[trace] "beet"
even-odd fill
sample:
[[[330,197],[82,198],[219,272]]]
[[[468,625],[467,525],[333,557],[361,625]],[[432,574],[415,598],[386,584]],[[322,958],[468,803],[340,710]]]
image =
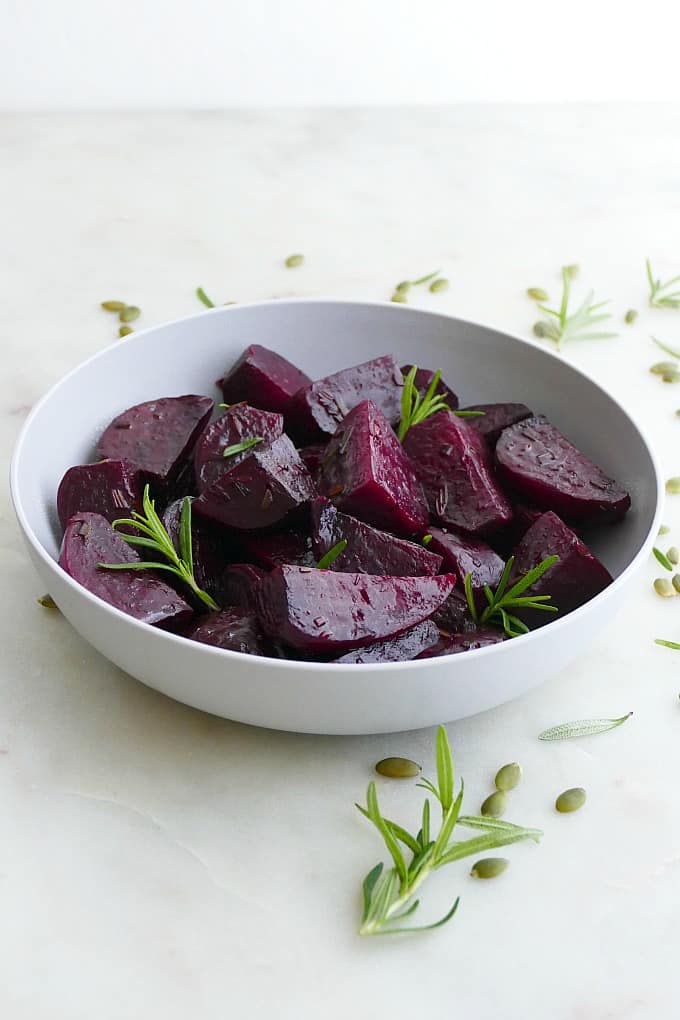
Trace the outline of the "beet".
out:
[[[482,436],[467,422],[448,411],[440,411],[410,428],[404,440],[404,447],[425,490],[431,511],[441,523],[455,527],[474,535],[488,536],[508,525],[512,519],[512,509],[494,476],[490,453]]]
[[[450,633],[467,633],[477,630],[477,625],[473,619],[469,609],[466,596],[463,591],[454,588],[442,605],[433,613],[431,619],[439,628]]]
[[[429,528],[432,538],[427,547],[429,551],[439,554],[442,558],[442,567],[445,571],[455,573],[462,587],[466,574],[470,573],[473,589],[480,589],[486,584],[494,588],[500,579],[505,563],[490,546],[479,540],[436,528]]]
[[[309,474],[289,438],[284,434],[271,444],[252,447],[247,457],[221,476],[196,499],[193,509],[200,515],[220,524],[237,529],[258,529],[268,527],[281,521],[289,514],[316,496],[316,490]]]
[[[260,410],[245,403],[233,404],[220,418],[210,424],[197,443],[194,455],[194,464],[198,489],[201,493],[226,471],[230,470],[249,455],[250,449],[224,457],[224,450],[248,439],[259,437],[266,443],[271,443],[283,433],[283,418],[281,414]]]
[[[413,467],[381,410],[370,401],[364,401],[351,411],[339,427],[330,443],[319,479],[319,487],[341,510],[377,527],[403,535],[422,533],[430,521],[422,489]]]
[[[471,405],[463,410],[470,411],[483,411],[482,415],[472,417],[466,420],[485,438],[490,447],[494,447],[502,431],[506,428],[533,416],[532,410],[522,403],[496,403],[494,404],[481,404]]]
[[[440,639],[440,632],[437,626],[430,620],[426,620],[421,623],[397,636],[386,639],[349,652],[333,661],[340,664],[355,663],[371,663],[405,661],[412,660],[418,657],[427,649],[437,644]]]
[[[293,395],[301,388],[311,382],[308,376],[286,359],[274,351],[260,345],[254,344],[249,346],[233,366],[216,384],[221,388],[225,402],[232,404],[244,401],[265,411],[285,412]]]
[[[420,576],[437,574],[442,564],[442,558],[422,546],[376,529],[352,517],[339,512],[332,503],[322,497],[311,503],[312,539],[315,561],[319,560],[339,542],[346,539],[347,545],[331,566],[332,570],[391,576]]]
[[[401,371],[393,356],[387,355],[341,371],[305,386],[295,394],[286,416],[287,431],[306,442],[315,442],[332,435],[349,412],[363,402],[369,400],[379,408],[391,424],[395,424],[400,420],[403,379]]]
[[[414,380],[415,386],[421,396],[425,395],[436,373],[437,372],[428,369],[418,368]],[[460,404],[458,398],[441,377],[434,394],[445,397],[448,407],[452,410],[456,410]],[[413,366],[408,364],[401,367],[402,374],[405,378]]]
[[[239,607],[231,608],[212,613],[192,626],[185,632],[185,636],[193,640],[220,648],[254,655],[265,656],[271,654],[269,644],[261,631],[257,618],[253,612]]]
[[[317,559],[313,551],[311,537],[299,531],[288,530],[271,534],[240,532],[238,538],[239,553],[245,554],[244,558],[258,564],[268,570],[280,565],[315,566]]]
[[[505,639],[504,633],[500,630],[481,628],[471,633],[462,633],[442,634],[438,642],[420,653],[416,658],[421,659],[444,656],[484,647],[498,643]]]
[[[553,510],[565,519],[573,522],[594,523],[622,519],[632,503],[629,494],[580,451],[554,426],[544,418],[534,417],[504,430],[496,446],[496,456],[501,476],[522,500],[547,510]]]
[[[183,623],[193,616],[192,608],[170,585],[150,571],[122,571],[99,568],[97,563],[138,563],[141,557],[111,526],[104,516],[95,513],[83,512],[75,515],[68,521],[63,537],[59,560],[60,566],[86,589],[116,608],[143,622],[164,627]]]
[[[313,478],[315,477],[321,467],[327,451],[327,442],[310,445],[299,449],[298,452]]]
[[[187,395],[178,397],[168,397],[139,404],[126,410],[116,417],[106,429],[99,440],[98,451],[99,458],[127,459],[143,472],[152,489],[152,495],[167,495],[191,457],[197,439],[207,422],[213,409],[213,401],[206,396]]]
[[[220,580],[221,601],[223,605],[237,606],[254,610],[256,606],[256,591],[261,581],[265,576],[265,571],[258,567],[251,564],[238,563],[229,565],[224,571]]]
[[[220,602],[220,591],[221,579],[227,558],[224,543],[219,535],[192,513],[191,528],[194,575],[199,587],[208,592],[216,601]],[[162,522],[172,541],[176,551],[180,553],[179,536],[180,521],[184,497],[170,504],[162,514]],[[205,612],[205,604],[198,600],[194,603],[191,593],[187,591],[186,596],[200,611]],[[194,498],[190,497],[193,509]]]
[[[57,494],[57,508],[62,530],[73,515],[81,511],[99,513],[111,523],[118,518],[130,517],[133,511],[142,512],[142,501],[144,482],[140,471],[126,460],[105,460],[94,464],[76,466],[67,470],[60,483]]]
[[[428,618],[448,596],[456,580],[450,575],[439,575],[435,577],[382,577],[299,567],[278,567],[264,579],[256,594],[260,620],[266,633],[292,646],[311,653],[340,654],[401,633]]]
[[[558,614],[523,609],[513,610],[514,614],[525,622],[532,629],[550,622],[558,615],[563,616],[586,602],[603,590],[613,581],[609,572],[572,530],[554,512],[546,512],[528,530],[517,548],[509,585],[550,555],[558,555],[559,561],[542,575],[536,583],[521,594],[525,596],[551,594],[551,602],[558,610]]]

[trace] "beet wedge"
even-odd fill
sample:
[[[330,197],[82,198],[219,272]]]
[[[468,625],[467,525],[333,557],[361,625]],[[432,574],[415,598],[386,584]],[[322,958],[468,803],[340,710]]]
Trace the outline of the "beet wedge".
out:
[[[436,372],[428,369],[418,368],[415,375],[414,384],[421,396],[424,396],[433,380]],[[459,405],[458,397],[441,377],[435,391],[435,395],[444,396],[450,410],[456,410]],[[405,378],[411,370],[413,366],[409,364],[401,366],[402,373]]]
[[[522,403],[496,403],[494,404],[481,404],[471,405],[463,410],[470,411],[482,411],[481,415],[468,418],[469,423],[485,438],[490,447],[494,447],[502,431],[508,427],[533,416],[532,410]]]
[[[506,639],[503,631],[489,628],[481,628],[473,632],[462,633],[442,634],[438,642],[423,650],[416,658],[421,659],[437,657],[459,653],[496,644]]]
[[[100,458],[126,459],[141,470],[155,493],[167,495],[192,456],[195,444],[210,417],[214,404],[209,397],[195,395],[168,397],[142,403],[128,409],[116,417],[106,429],[99,440],[98,453]]]
[[[269,643],[262,633],[256,615],[247,609],[238,607],[232,607],[211,614],[192,625],[184,634],[189,639],[223,649],[254,655],[265,656],[272,654]]]
[[[462,591],[463,579],[460,580],[461,590],[454,589],[443,603],[432,615],[431,619],[441,630],[451,633],[469,633],[478,629],[478,625],[471,615],[466,596]]]
[[[432,537],[427,546],[428,551],[438,554],[442,560],[442,570],[456,574],[462,584],[466,574],[470,573],[473,590],[482,588],[486,583],[494,589],[499,581],[505,564],[502,558],[488,545],[482,541],[461,535],[454,532],[431,527],[429,531]]]
[[[425,491],[431,512],[443,525],[458,528],[472,535],[489,536],[505,527],[512,521],[512,507],[495,479],[491,457],[485,441],[472,425],[448,411],[440,411],[410,428],[404,440],[404,448]]]
[[[331,436],[350,411],[363,402],[369,400],[379,408],[391,424],[396,424],[400,419],[403,376],[394,356],[387,355],[341,371],[305,386],[296,394],[291,402],[286,419],[287,429],[293,435],[306,443],[314,443]]]
[[[450,575],[439,575],[435,577],[381,577],[352,573],[348,574],[302,567],[278,567],[265,578],[257,592],[258,612],[264,630],[269,635],[305,652],[337,655],[400,634],[426,619],[440,606],[453,588],[456,579]]]
[[[256,592],[260,583],[265,576],[265,571],[252,564],[239,563],[231,564],[225,569],[220,582],[221,604],[240,607],[254,610],[256,605]]]
[[[523,501],[546,510],[552,510],[566,520],[576,523],[596,523],[621,520],[631,506],[630,495],[577,448],[554,426],[544,418],[534,417],[504,430],[496,445],[496,457],[501,477]]]
[[[440,641],[440,630],[431,620],[426,620],[397,636],[386,639],[349,652],[333,661],[340,664],[357,663],[375,663],[413,660]]]
[[[219,418],[210,424],[197,442],[194,454],[194,464],[196,480],[199,493],[204,491],[226,471],[230,470],[247,457],[252,447],[231,453],[225,457],[224,451],[250,440],[257,440],[268,445],[283,434],[283,416],[277,413],[260,410],[245,403],[239,403],[232,406]]]
[[[315,566],[316,558],[313,550],[311,537],[300,530],[287,530],[269,534],[240,532],[238,538],[239,556],[268,570],[280,565]]]
[[[285,434],[268,445],[254,446],[245,459],[221,476],[196,499],[193,508],[198,514],[219,524],[242,530],[266,528],[278,523],[317,495],[312,479],[289,438]]]
[[[185,623],[194,615],[191,607],[171,586],[154,573],[146,570],[107,570],[99,567],[98,563],[138,563],[141,559],[101,514],[83,512],[75,515],[68,522],[63,537],[59,560],[60,566],[86,589],[111,605],[140,621],[165,628]]]
[[[298,390],[311,382],[308,376],[281,355],[263,346],[254,344],[249,346],[233,366],[216,384],[221,388],[225,403],[233,404],[244,401],[265,411],[285,413],[292,397]]]
[[[329,445],[319,477],[319,489],[342,511],[379,528],[406,536],[424,532],[430,519],[422,488],[414,468],[381,410],[370,401],[365,401],[352,410],[339,427]]]
[[[387,576],[421,576],[438,574],[442,564],[442,557],[420,545],[388,534],[338,511],[332,503],[322,497],[311,503],[312,542],[315,558],[319,560],[341,541],[346,541],[347,545],[331,565],[330,569],[343,572],[353,572]]]
[[[563,616],[588,601],[608,586],[613,580],[608,571],[573,531],[554,512],[546,512],[526,532],[516,551],[509,585],[550,555],[559,556],[559,561],[546,571],[538,581],[524,592],[524,596],[551,595],[551,604],[558,609],[558,614],[549,614],[529,609],[512,610],[531,629],[547,624],[558,615]]]
[[[130,517],[132,511],[141,512],[144,480],[139,470],[127,460],[105,460],[93,464],[75,466],[67,470],[60,483],[57,494],[57,510],[62,529],[66,527],[68,520],[77,513],[82,511],[102,514],[110,523],[119,518]]]

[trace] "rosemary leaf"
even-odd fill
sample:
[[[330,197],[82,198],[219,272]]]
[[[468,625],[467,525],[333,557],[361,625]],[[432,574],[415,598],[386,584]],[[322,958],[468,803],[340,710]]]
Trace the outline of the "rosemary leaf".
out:
[[[226,447],[223,451],[223,457],[228,457],[249,450],[258,444],[264,441],[263,437],[253,437],[242,441],[242,442]]]
[[[552,727],[540,733],[538,739],[552,741],[599,734],[620,726],[632,716],[632,711],[621,717],[613,719],[586,719],[563,723]]]
[[[214,308],[215,306],[214,302],[210,299],[203,288],[199,286],[196,290],[196,295],[199,300],[208,308]]]
[[[649,298],[649,306],[656,308],[662,308],[675,309],[680,308],[680,290],[670,290],[673,286],[677,287],[680,283],[680,276],[676,276],[668,280],[664,281],[654,277],[651,267],[650,260],[646,258],[646,274],[650,289]]]
[[[661,550],[656,547],[653,547],[653,553],[658,562],[668,571],[672,572],[674,568],[672,563],[670,562],[668,558]]]
[[[651,336],[652,341],[662,350],[670,355],[675,359],[680,360],[680,352],[662,342],[655,337]]]
[[[334,563],[342,553],[348,544],[348,540],[344,539],[334,545],[328,552],[323,555],[316,565],[316,569],[326,569]]]
[[[533,330],[536,336],[553,341],[559,349],[564,342],[574,340],[602,339],[613,338],[619,334],[611,332],[592,331],[592,327],[610,318],[611,314],[598,311],[608,302],[593,302],[594,295],[591,290],[575,311],[569,313],[570,283],[575,275],[574,266],[564,266],[562,270],[562,296],[559,309],[552,309],[542,304],[538,304],[539,309],[551,318],[535,323]]]

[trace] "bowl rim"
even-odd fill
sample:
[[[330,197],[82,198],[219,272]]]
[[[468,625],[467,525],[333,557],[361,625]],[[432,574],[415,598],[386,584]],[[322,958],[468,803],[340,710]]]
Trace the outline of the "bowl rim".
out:
[[[144,635],[153,632],[157,639],[179,644],[184,650],[188,644],[193,645],[196,653],[219,657],[224,661],[252,665],[254,657],[261,668],[319,672],[339,676],[348,671],[354,674],[359,670],[376,674],[396,670],[424,671],[441,665],[441,658],[458,661],[460,669],[470,655],[476,658],[502,654],[506,641],[466,651],[463,656],[456,655],[383,663],[338,663],[256,656],[205,644],[137,620],[92,593],[68,574],[44,547],[31,526],[21,496],[21,463],[24,445],[33,423],[55,392],[86,367],[101,358],[114,357],[117,350],[142,342],[148,335],[210,315],[233,315],[248,309],[294,305],[337,305],[348,308],[380,309],[395,314],[403,314],[403,307],[390,302],[330,297],[292,297],[282,299],[274,298],[206,309],[148,327],[94,353],[58,379],[32,407],[16,439],[10,465],[10,492],[15,514],[24,537],[40,561],[78,596],[91,603],[94,610],[111,614]],[[492,325],[435,310],[410,307],[408,312],[421,316],[444,318],[458,325],[495,332],[535,351],[537,356],[552,359],[566,367],[612,402],[638,434],[652,467],[656,485],[656,504],[650,530],[636,553],[618,577],[605,589],[577,609],[539,628],[512,640],[526,643],[539,641],[546,632],[557,635],[557,628],[571,627],[596,605],[600,605],[625,585],[643,559],[649,555],[658,531],[663,505],[663,481],[658,457],[645,431],[623,406],[618,399],[580,368],[563,360],[556,352],[538,345],[533,341]]]

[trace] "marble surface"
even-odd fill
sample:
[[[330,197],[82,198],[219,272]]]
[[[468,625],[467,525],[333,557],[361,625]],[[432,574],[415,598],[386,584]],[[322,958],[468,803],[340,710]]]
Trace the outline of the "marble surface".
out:
[[[35,605],[41,590],[19,541],[3,469],[0,498],[0,648],[0,1011],[7,1020],[110,1020],[246,1017],[467,1017],[512,1020],[635,1020],[676,1015],[680,854],[677,778],[680,761],[680,655],[653,645],[656,635],[680,639],[680,603],[658,599],[650,589],[659,568],[650,563],[626,609],[573,667],[524,699],[448,727],[469,810],[476,809],[500,763],[518,758],[526,771],[507,817],[545,829],[543,844],[510,847],[511,870],[495,883],[474,883],[465,863],[439,872],[423,890],[422,919],[434,918],[460,893],[461,909],[449,928],[411,940],[360,940],[356,935],[360,878],[380,857],[380,843],[354,809],[380,756],[405,753],[433,772],[433,731],[365,738],[319,738],[255,730],[201,714],[151,692],[103,660],[59,616]],[[5,462],[26,411],[58,377],[115,338],[114,322],[98,309],[100,299],[122,297],[144,307],[140,327],[199,310],[192,290],[201,283],[216,300],[246,301],[283,294],[386,298],[394,281],[441,267],[453,284],[446,294],[417,293],[412,301],[528,335],[535,315],[523,289],[538,284],[555,293],[561,263],[579,262],[581,280],[611,301],[620,338],[572,345],[563,355],[606,384],[640,420],[656,444],[666,475],[680,474],[680,392],[646,371],[660,356],[649,340],[650,332],[680,346],[680,314],[647,309],[643,259],[668,276],[680,270],[680,107],[649,106],[532,108],[490,106],[440,110],[21,117],[0,119],[4,208],[0,236],[3,369],[0,378],[0,425]],[[546,746],[535,738],[541,728],[573,717],[619,714],[636,712],[624,728],[599,737]],[[379,783],[386,813],[414,822],[420,791],[385,780]],[[588,805],[570,818],[552,809],[555,794],[571,784],[588,788]],[[680,497],[669,498],[665,518],[680,545]],[[306,253],[305,267],[286,271],[281,262],[292,250]],[[628,306],[641,309],[635,327],[621,324]]]

